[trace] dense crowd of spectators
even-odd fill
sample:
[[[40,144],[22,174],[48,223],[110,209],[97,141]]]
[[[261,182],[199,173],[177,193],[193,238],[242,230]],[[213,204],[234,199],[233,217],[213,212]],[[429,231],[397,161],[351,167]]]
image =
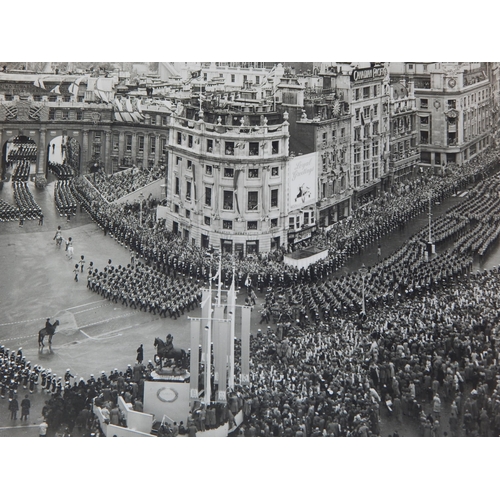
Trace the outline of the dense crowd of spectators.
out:
[[[158,166],[147,170],[135,167],[116,173],[109,177],[100,171],[95,174],[89,174],[87,178],[108,202],[112,202],[128,194],[141,188],[165,175],[165,168]]]
[[[245,422],[239,434],[248,436],[380,436],[380,417],[395,419],[400,426],[404,417],[413,421],[421,436],[443,435],[441,414],[445,403],[451,407],[446,423],[452,435],[488,436],[500,434],[500,404],[498,334],[500,319],[498,311],[498,288],[500,284],[500,274],[495,270],[474,273],[434,290],[426,291],[403,303],[383,303],[372,310],[368,319],[361,322],[357,313],[333,318],[327,323],[302,328],[299,334],[280,341],[274,333],[266,333],[251,338],[251,384],[243,389]]]

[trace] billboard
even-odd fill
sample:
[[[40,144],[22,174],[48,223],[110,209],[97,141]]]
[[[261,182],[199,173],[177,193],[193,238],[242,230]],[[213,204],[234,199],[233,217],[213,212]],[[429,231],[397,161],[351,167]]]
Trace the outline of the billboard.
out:
[[[288,184],[289,206],[289,212],[293,211],[314,203],[317,201],[317,152],[291,158],[288,165]]]

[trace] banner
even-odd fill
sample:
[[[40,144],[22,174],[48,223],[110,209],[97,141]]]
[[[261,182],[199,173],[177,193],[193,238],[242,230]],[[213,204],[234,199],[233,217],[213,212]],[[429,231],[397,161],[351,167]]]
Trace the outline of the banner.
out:
[[[190,346],[191,350],[190,363],[190,400],[197,400],[199,395],[198,387],[199,383],[199,355],[200,335],[200,331],[202,323],[199,319],[190,319],[191,326],[190,335]]]
[[[228,363],[229,367],[228,378],[228,387],[232,390],[234,387],[234,341],[235,333],[236,313],[236,309],[235,305],[236,303],[235,280],[233,271],[233,277],[231,286],[228,293],[228,298],[227,302],[228,306],[228,318],[231,322],[230,325],[230,329],[228,341]]]
[[[241,385],[248,385],[250,381],[249,367],[250,347],[250,324],[251,306],[242,306],[242,317],[241,340]]]
[[[203,320],[201,331],[202,339],[202,351],[201,362],[203,366],[204,371],[203,380],[204,396],[204,400],[208,405],[210,402],[211,380],[211,357],[212,353],[211,330],[212,322]]]
[[[219,359],[223,352],[225,351],[224,346],[220,346],[220,339],[219,334],[221,323],[216,319],[223,319],[224,315],[224,306],[215,306],[214,311],[212,325],[212,340],[213,346],[214,368],[214,381],[216,385],[219,381],[219,373],[218,369],[220,366],[220,361]]]
[[[311,153],[309,154],[295,157],[291,159],[288,164],[288,185],[289,207],[289,212],[293,211],[314,203],[317,201],[317,153]]]
[[[225,403],[227,399],[226,393],[227,389],[227,369],[228,353],[227,349],[228,345],[228,338],[230,331],[230,322],[220,322],[218,334],[218,353],[217,360],[215,364],[215,368],[218,373],[218,379],[216,398],[217,402]]]

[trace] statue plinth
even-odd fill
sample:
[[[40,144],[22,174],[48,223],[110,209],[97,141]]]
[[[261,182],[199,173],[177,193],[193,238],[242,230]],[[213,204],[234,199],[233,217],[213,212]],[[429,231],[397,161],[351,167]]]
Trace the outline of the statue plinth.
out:
[[[161,369],[157,369],[151,372],[151,377],[153,381],[164,381],[185,382],[190,378],[190,374],[187,370],[183,369],[168,367],[164,367]]]

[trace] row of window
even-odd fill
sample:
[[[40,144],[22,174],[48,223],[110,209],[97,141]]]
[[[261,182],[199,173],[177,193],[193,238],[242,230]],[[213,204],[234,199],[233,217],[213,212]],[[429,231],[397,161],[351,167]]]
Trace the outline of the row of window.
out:
[[[246,170],[248,179],[260,179],[260,168],[248,168]],[[223,167],[223,178],[234,178],[235,173],[235,169],[231,167]],[[213,175],[213,166],[206,164],[205,167],[205,173],[208,177]],[[279,177],[279,166],[271,167],[271,177]],[[191,171],[193,166],[193,162],[191,160],[187,160],[187,170]],[[177,156],[176,159],[176,165],[178,166],[182,165],[182,158]]]
[[[255,230],[259,230],[259,221],[246,221],[246,229],[249,231]],[[223,219],[222,222],[222,229],[229,230],[233,230],[233,220]],[[270,224],[271,228],[278,227],[278,218],[270,218]],[[211,226],[211,216],[204,216],[203,221],[204,225]],[[186,209],[184,214],[187,219],[191,219],[191,211]],[[180,207],[175,204],[174,209],[176,213],[180,213]]]
[[[488,98],[489,96],[489,89],[486,89],[470,95],[465,97],[461,98],[461,104],[462,108],[464,108]],[[457,109],[457,103],[456,99],[449,99],[446,103],[447,109]],[[420,98],[420,109],[429,109],[429,99],[425,98]]]
[[[84,114],[83,116],[83,111],[79,110],[76,111],[72,110],[62,109],[64,110],[57,110],[54,108],[49,108],[49,120],[83,120]]]
[[[374,160],[371,166],[371,179],[370,176],[370,163],[363,165],[363,184],[367,183],[372,179],[377,179],[379,176],[379,165],[378,160]],[[361,169],[359,165],[354,167],[354,187],[361,187]]]
[[[224,154],[234,156],[236,148],[246,148],[246,142],[240,143],[235,143],[235,141],[224,141]],[[260,149],[265,149],[268,143],[252,142],[248,142],[248,156],[260,156]],[[187,142],[187,147],[193,148],[195,140],[194,136],[190,134],[184,134],[180,132],[177,132],[177,144],[182,146],[186,140]],[[271,154],[275,155],[279,154],[279,140],[271,142]],[[214,139],[206,139],[206,153],[213,153],[214,143]],[[196,139],[197,144],[200,139]]]
[[[355,88],[354,91],[354,100],[357,101],[361,99],[367,99],[371,97],[376,97],[381,94],[380,93],[380,84],[378,84],[371,86],[367,86],[360,88]]]
[[[378,116],[378,104],[374,104],[372,108],[372,106],[366,106],[362,108],[356,108],[355,111],[355,120],[358,121],[360,120],[361,116],[365,119],[370,119],[376,116]],[[361,109],[362,111],[362,116],[361,113]]]
[[[331,137],[334,141],[337,137],[337,130],[335,129],[334,128],[331,132]],[[325,145],[327,141],[327,132],[323,132],[322,136],[322,140]],[[343,138],[345,137],[345,129],[343,126],[340,130],[340,137]]]
[[[133,136],[130,134],[125,134],[125,153],[132,153],[133,140]],[[145,136],[141,135],[137,137],[137,153],[144,153],[145,143]],[[156,137],[152,135],[153,136],[149,136],[149,154],[155,154],[157,145]],[[159,142],[160,144],[160,150],[162,155],[167,155],[167,140],[165,137],[161,137]],[[113,135],[113,151],[119,151],[119,135]]]
[[[361,147],[357,144],[354,148],[354,163],[361,163]],[[372,157],[378,157],[379,153],[379,141],[374,141],[371,146]],[[363,145],[363,160],[370,160],[370,144],[368,143]]]
[[[259,208],[259,191],[248,191],[247,196],[247,211],[257,211]],[[235,200],[235,192],[232,190],[223,190],[223,210],[234,210]],[[279,200],[279,189],[275,188],[270,190],[270,208],[278,208]],[[208,207],[212,207],[212,187],[205,186],[203,201],[204,206]],[[187,180],[185,184],[185,190],[184,194],[187,201],[191,201],[192,197],[192,191],[193,185],[192,181]],[[175,195],[180,196],[181,194],[181,181],[179,177],[175,177],[175,184],[174,191]]]
[[[363,130],[363,138],[365,139],[374,136],[379,135],[379,123],[380,122],[376,121],[372,123],[359,126],[354,128],[354,141],[361,141],[362,132]],[[371,133],[369,132],[371,128]]]

